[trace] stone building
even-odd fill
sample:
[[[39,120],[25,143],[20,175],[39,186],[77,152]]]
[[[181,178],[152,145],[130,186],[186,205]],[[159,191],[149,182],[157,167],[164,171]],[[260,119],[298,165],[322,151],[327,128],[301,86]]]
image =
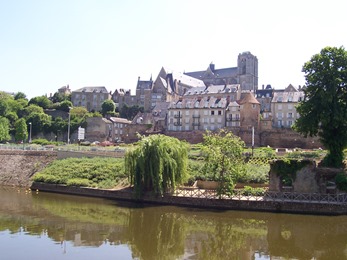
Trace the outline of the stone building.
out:
[[[112,126],[111,139],[113,142],[123,142],[129,134],[129,129],[131,125],[132,122],[124,118],[110,117],[110,119],[108,119],[112,122]]]
[[[214,64],[211,63],[206,70],[202,71],[188,72],[183,73],[170,70],[166,68],[162,67],[158,75],[154,81],[152,79],[144,81],[138,78],[136,89],[136,94],[132,96],[129,91],[124,91],[124,89],[116,90],[115,91],[112,96],[113,101],[121,108],[125,103],[129,106],[138,105],[144,107],[144,112],[149,112],[155,107],[157,102],[174,102],[191,90],[195,92],[197,88],[204,89],[211,86],[240,85],[241,90],[251,91],[255,92],[258,88],[258,62],[257,57],[248,52],[244,52],[238,55],[237,67],[224,68],[220,69],[216,69]]]
[[[194,78],[202,80],[206,86],[213,85],[238,84],[240,85],[242,90],[246,90],[255,92],[258,88],[258,61],[257,57],[253,55],[249,52],[243,52],[238,55],[237,63],[237,67],[233,67],[218,69],[217,70],[212,62],[205,71],[186,72],[185,74]]]
[[[295,107],[297,106],[299,102],[303,100],[304,96],[304,93],[299,86],[299,90],[294,87],[290,84],[288,87],[283,90],[274,91],[273,96],[271,103],[271,112],[273,121],[272,126],[276,128],[291,128],[295,121],[300,116]]]
[[[247,92],[241,93],[239,85],[227,85],[225,86],[211,86],[201,90],[197,89],[198,93],[192,94],[188,91],[182,98],[175,102],[171,102],[168,109],[167,130],[170,131],[187,131],[208,130],[212,131],[227,127],[228,128],[243,128],[248,129],[253,127],[258,130],[259,126],[260,116],[260,105],[251,92]]]
[[[79,89],[71,92],[71,101],[73,104],[73,106],[80,106],[84,107],[89,111],[101,111],[101,107],[103,102],[111,98],[110,94],[105,87],[84,87]]]
[[[96,141],[100,142],[107,141],[112,141],[112,122],[109,120],[105,118],[99,117],[89,117],[91,118],[87,118],[87,126],[85,132],[85,140],[92,142]]]

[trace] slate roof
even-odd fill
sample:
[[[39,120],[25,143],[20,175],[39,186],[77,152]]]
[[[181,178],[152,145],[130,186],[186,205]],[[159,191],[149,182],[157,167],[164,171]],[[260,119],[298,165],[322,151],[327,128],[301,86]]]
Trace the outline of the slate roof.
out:
[[[94,87],[96,86],[92,87],[85,87],[72,91],[75,92],[85,92],[90,93],[94,92],[101,93],[108,93],[107,89],[105,88],[107,87],[101,86]]]
[[[304,92],[302,91],[299,91],[295,92],[274,92],[274,95],[271,102],[275,103],[280,102],[298,102],[302,100],[303,100],[304,96]]]
[[[229,85],[211,85],[207,87],[200,87],[192,88],[186,92],[184,96],[194,95],[201,94],[201,95],[205,94],[209,94],[228,93],[236,93],[240,86],[239,84],[231,84]]]
[[[187,86],[196,87],[200,87],[205,86],[204,82],[202,80],[183,74],[185,73],[175,72],[171,72],[173,73],[169,73],[168,76],[172,82],[170,82],[173,87],[173,84],[174,80],[177,80],[177,82]]]
[[[153,81],[149,80],[151,81],[145,81],[139,80],[137,84],[137,89],[152,89]]]
[[[218,98],[213,96],[209,97],[206,96],[202,98],[192,97],[194,96],[180,100],[176,102],[171,102],[169,106],[169,108],[173,109],[178,108],[184,108],[188,109],[197,108],[226,108],[226,107],[228,103],[227,98]]]
[[[110,116],[110,121],[114,123],[121,123],[126,124],[130,124],[133,123],[125,118],[111,117]]]
[[[212,70],[214,78],[220,78],[231,77],[235,77],[238,73],[238,68],[236,67],[229,67],[231,68],[216,69]],[[188,72],[184,73],[187,75],[202,80],[206,78],[206,73],[208,70],[209,69],[202,71]],[[208,68],[210,68],[209,66]],[[211,75],[210,73],[209,75]]]

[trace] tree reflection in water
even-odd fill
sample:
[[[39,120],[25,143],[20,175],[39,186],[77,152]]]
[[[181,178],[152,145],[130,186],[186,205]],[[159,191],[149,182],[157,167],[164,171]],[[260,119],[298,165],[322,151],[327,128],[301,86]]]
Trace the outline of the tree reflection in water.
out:
[[[262,255],[266,256],[303,259],[346,259],[347,216],[333,217],[231,211],[212,211],[164,206],[143,205],[92,198],[44,193],[35,193],[19,192],[15,189],[0,189],[0,231],[8,230],[13,234],[21,232],[35,236],[47,236],[54,241],[53,246],[59,245],[64,246],[66,241],[70,242],[75,246],[83,248],[92,247],[100,249],[100,256],[104,244],[115,245],[126,245],[131,251],[132,257],[145,260],[156,259],[255,259]]]

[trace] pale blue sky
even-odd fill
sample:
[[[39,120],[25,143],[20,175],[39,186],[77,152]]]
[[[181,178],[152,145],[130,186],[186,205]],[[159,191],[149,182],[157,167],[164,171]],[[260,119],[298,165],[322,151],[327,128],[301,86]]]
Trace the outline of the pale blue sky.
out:
[[[161,68],[165,67],[182,72],[187,71],[205,70],[212,61],[217,69],[236,66],[238,54],[244,51],[250,51],[259,58],[259,88],[263,84],[270,84],[277,89],[283,89],[291,83],[296,86],[305,84],[301,68],[304,63],[326,46],[347,47],[347,0],[316,1],[304,0],[281,1],[275,0],[245,0],[241,1],[221,0],[208,1],[202,0],[121,0],[0,0],[0,90],[15,92],[21,91],[31,97],[53,93],[66,84],[73,90],[86,86],[105,86],[109,92],[121,88],[130,89],[134,92],[138,76],[145,80],[149,80],[151,73],[155,79]]]

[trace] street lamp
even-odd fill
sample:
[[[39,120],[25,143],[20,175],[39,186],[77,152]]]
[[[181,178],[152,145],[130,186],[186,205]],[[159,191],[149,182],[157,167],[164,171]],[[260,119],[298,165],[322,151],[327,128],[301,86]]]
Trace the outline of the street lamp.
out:
[[[31,143],[32,139],[31,141],[32,128],[32,124],[33,123],[29,122],[29,143]]]
[[[69,107],[68,120],[68,134],[67,143],[70,144],[70,123],[71,115],[70,110],[71,112],[71,107]]]

